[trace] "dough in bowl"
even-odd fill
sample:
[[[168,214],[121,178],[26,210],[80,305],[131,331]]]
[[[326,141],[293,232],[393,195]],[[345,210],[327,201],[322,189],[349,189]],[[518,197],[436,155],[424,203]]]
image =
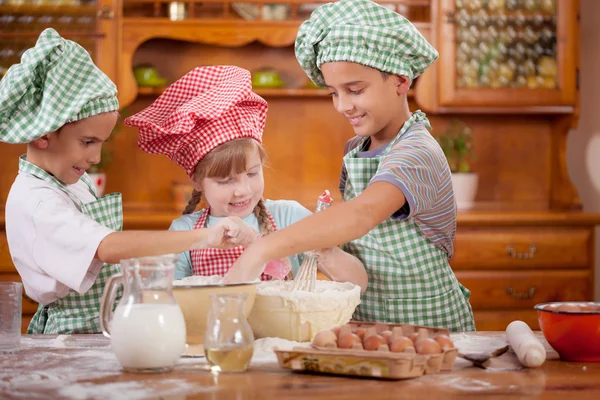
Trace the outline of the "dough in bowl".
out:
[[[249,320],[256,338],[269,337],[276,337],[299,342],[311,341],[320,330],[347,323],[351,318],[356,308],[360,303],[360,287],[349,282],[317,281],[314,292],[292,291],[293,281],[278,281],[266,281],[257,285],[255,303],[250,315]]]

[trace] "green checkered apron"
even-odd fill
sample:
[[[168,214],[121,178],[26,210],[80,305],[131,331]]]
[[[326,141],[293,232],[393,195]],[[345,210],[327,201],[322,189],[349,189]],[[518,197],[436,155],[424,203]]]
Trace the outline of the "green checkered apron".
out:
[[[361,303],[354,315],[354,319],[365,321],[378,321],[392,323],[406,323],[447,328],[452,331],[467,331],[475,329],[472,311],[469,302],[470,292],[459,283],[449,265],[446,253],[436,246],[423,235],[413,220],[393,220],[390,216],[364,236],[344,245],[344,250],[360,259],[366,267],[369,280],[368,288],[361,298]],[[422,112],[417,111],[404,125],[399,133],[380,156],[372,158],[357,158],[356,153],[361,150],[366,138],[343,158],[347,172],[347,178],[343,199],[349,201],[362,193],[378,170],[381,160],[388,154],[390,150],[415,123],[428,120]],[[427,129],[419,123],[414,129]]]
[[[83,333],[96,333],[101,332],[99,321],[100,302],[106,282],[111,276],[120,272],[119,264],[104,264],[93,285],[85,294],[81,295],[72,290],[64,297],[48,305],[40,305],[27,330],[27,334],[60,334]],[[22,157],[19,161],[19,171],[28,173],[47,182],[55,185],[68,195],[78,206],[82,213],[113,230],[118,231],[122,230],[122,199],[120,193],[114,193],[98,198],[89,176],[85,174],[81,178],[89,188],[90,192],[95,196],[97,200],[84,204],[75,196],[69,192],[66,186],[40,168],[28,162]]]

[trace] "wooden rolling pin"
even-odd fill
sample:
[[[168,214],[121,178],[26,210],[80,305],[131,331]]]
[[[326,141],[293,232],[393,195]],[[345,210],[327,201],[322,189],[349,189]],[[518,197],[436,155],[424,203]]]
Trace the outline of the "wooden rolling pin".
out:
[[[546,351],[543,345],[536,337],[528,325],[522,321],[517,320],[512,322],[507,326],[506,331],[508,342],[515,352],[519,361],[524,367],[535,368],[541,366],[544,362],[546,358]]]

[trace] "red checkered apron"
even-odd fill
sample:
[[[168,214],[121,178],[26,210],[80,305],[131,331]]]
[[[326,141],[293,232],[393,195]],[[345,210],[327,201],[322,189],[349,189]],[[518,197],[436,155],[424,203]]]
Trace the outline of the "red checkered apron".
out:
[[[218,275],[223,276],[227,273],[233,264],[241,255],[245,249],[242,245],[231,249],[217,249],[213,248],[190,250],[193,275],[210,276]],[[206,209],[195,224],[194,229],[200,229],[204,228],[209,214],[209,209]],[[277,227],[273,218],[267,209],[267,214],[273,230],[276,231]],[[263,273],[260,278],[263,282],[274,279],[270,275]],[[289,269],[289,261],[286,257],[285,259],[272,261],[268,264],[286,262]],[[290,276],[288,274],[287,280]]]

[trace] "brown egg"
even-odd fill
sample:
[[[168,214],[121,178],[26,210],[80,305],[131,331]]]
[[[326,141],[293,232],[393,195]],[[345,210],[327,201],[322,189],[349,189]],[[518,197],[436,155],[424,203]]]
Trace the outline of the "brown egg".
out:
[[[416,351],[414,346],[409,346],[408,348],[407,346],[403,352],[404,353],[412,354],[416,354]]]
[[[377,350],[381,345],[386,344],[386,340],[381,336],[377,334],[375,334],[365,338],[363,342],[363,346],[365,350]]]
[[[358,328],[353,332],[361,338],[361,340],[364,339],[365,334],[366,330],[366,328]]]
[[[361,339],[356,334],[350,333],[351,334],[340,335],[338,342],[338,346],[339,348],[348,349],[352,348],[353,344],[356,343],[360,343]]]
[[[417,341],[415,345],[417,353],[422,354],[437,354],[442,352],[441,346],[434,339],[428,338]]]
[[[381,336],[385,338],[388,343],[390,342],[393,334],[392,335],[392,331],[388,330],[385,330],[380,333]]]
[[[313,340],[313,345],[319,347],[330,347],[334,348],[337,347],[337,342],[338,338],[334,332],[330,330],[325,330],[318,332]]]
[[[434,339],[441,347],[443,349],[447,349],[454,348],[454,345],[452,341],[449,336],[445,335],[439,335],[434,338]]]
[[[563,304],[556,308],[557,311],[572,312],[577,312],[581,311],[580,307],[576,305],[570,304]]]
[[[414,344],[410,338],[403,336],[399,336],[401,337],[395,337],[391,342],[390,346],[390,350],[393,352],[402,352],[408,347],[412,347],[415,345]]]

